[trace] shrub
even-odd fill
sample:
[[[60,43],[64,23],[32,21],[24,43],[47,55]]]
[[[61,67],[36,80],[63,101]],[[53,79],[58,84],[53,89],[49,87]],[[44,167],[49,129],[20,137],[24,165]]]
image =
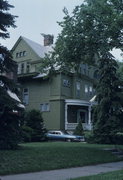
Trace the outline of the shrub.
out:
[[[33,110],[26,112],[24,120],[25,121],[26,131],[24,132],[28,133],[28,137],[31,136],[31,140],[32,142],[36,142],[41,141],[45,139],[46,128],[44,127],[44,123],[41,112],[37,110],[33,109]],[[29,129],[26,128],[28,127],[32,129],[32,133]]]
[[[16,149],[18,147],[18,143],[20,142],[21,137],[21,133],[19,123],[19,117],[18,115],[7,112],[3,114],[0,118],[0,149]]]
[[[80,135],[80,136],[84,135],[84,133],[82,123],[83,122],[79,121],[78,125],[77,125],[75,130],[74,133],[76,135]]]
[[[123,145],[123,132],[118,132],[116,135],[115,140],[116,138],[116,140],[115,144],[119,145]]]
[[[93,132],[91,131],[86,131],[84,132],[85,140],[87,143],[93,143],[94,141]]]
[[[22,126],[22,141],[27,142],[31,142],[31,138],[33,133],[33,129],[27,126]]]

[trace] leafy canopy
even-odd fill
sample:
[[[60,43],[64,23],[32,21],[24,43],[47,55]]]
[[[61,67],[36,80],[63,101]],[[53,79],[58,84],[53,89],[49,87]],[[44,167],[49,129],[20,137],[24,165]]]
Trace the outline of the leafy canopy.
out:
[[[46,65],[51,63],[59,65],[62,67],[68,67],[77,69],[81,62],[91,64],[95,64],[95,59],[99,59],[107,52],[111,52],[115,48],[120,48],[122,51],[123,43],[123,4],[122,0],[84,0],[86,1],[79,6],[76,6],[71,16],[65,7],[63,11],[65,15],[62,22],[57,23],[63,28],[57,39],[54,48],[54,52],[50,54],[48,58],[46,57],[43,63],[47,62]]]

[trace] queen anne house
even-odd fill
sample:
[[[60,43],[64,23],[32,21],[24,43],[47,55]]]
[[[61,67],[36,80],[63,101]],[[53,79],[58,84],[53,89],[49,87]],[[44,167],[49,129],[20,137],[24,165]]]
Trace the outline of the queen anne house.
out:
[[[91,121],[91,107],[93,103],[93,99],[95,92],[93,85],[94,83],[94,79],[96,75],[93,68],[89,68],[85,63],[80,66],[80,72],[79,76],[74,73],[66,73],[56,70],[56,74],[52,78],[48,77],[45,73],[39,73],[39,67],[43,57],[45,56],[45,54],[52,50],[52,44],[53,40],[51,35],[44,35],[44,45],[39,44],[31,40],[21,36],[17,41],[13,47],[11,51],[14,61],[16,61],[18,65],[18,81],[21,85],[22,91],[22,98],[24,105],[25,103],[26,110],[36,109],[41,111],[47,129],[58,129],[70,131],[74,130],[80,120],[82,121],[84,129],[89,130],[92,128]]]

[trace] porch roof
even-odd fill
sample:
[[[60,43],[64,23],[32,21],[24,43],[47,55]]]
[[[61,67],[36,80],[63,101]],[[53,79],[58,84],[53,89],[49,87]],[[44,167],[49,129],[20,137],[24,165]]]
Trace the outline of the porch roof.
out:
[[[69,105],[73,105],[86,106],[90,106],[92,104],[90,103],[92,102],[83,100],[73,99],[65,99],[65,103]]]

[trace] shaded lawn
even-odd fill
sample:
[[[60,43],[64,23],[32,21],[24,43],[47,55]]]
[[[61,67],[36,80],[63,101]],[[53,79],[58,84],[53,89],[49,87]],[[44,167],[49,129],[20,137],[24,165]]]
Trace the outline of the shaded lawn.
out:
[[[123,170],[119,170],[121,171],[117,171],[105,173],[97,175],[83,177],[79,178],[71,179],[72,180],[123,180]]]
[[[96,145],[80,143],[76,143],[72,142],[73,143],[61,142],[47,142],[43,143],[33,143],[21,144],[19,150],[12,150],[0,151],[0,175],[11,174],[40,171],[47,170],[59,169],[63,168],[76,167],[95,164],[110,162],[115,161],[123,160],[123,158],[119,158],[115,155],[114,155],[110,153],[112,152],[103,150],[106,147],[111,147],[113,146],[101,145]]]

